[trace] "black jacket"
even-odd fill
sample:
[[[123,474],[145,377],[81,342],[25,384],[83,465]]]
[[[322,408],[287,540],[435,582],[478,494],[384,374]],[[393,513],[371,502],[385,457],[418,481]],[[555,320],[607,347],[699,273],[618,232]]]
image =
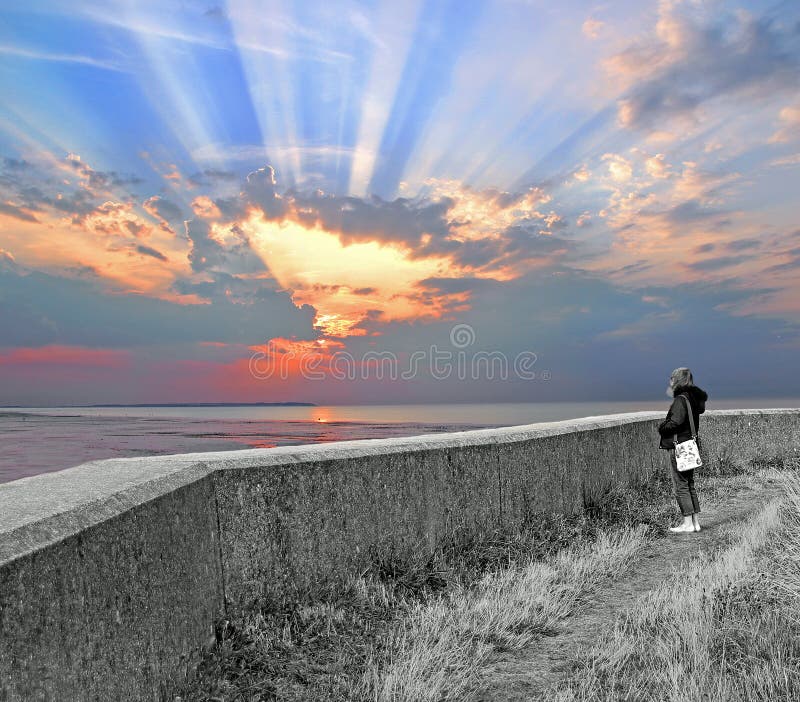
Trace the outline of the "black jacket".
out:
[[[677,433],[678,443],[692,438],[688,415],[685,402],[679,395],[688,396],[692,409],[695,429],[699,434],[699,415],[705,412],[705,403],[708,398],[707,393],[697,386],[679,386],[674,389],[674,398],[665,420],[657,427],[661,438],[659,449],[674,449],[674,437]]]

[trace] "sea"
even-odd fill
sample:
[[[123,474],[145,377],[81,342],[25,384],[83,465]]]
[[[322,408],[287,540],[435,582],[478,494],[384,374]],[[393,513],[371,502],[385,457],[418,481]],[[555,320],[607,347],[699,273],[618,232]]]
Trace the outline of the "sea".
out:
[[[492,427],[522,425],[584,417],[640,411],[667,411],[669,398],[648,401],[355,405],[273,406],[234,405],[222,406],[5,407],[0,407],[0,483],[66,468],[97,459],[308,444],[355,439],[398,437]],[[739,399],[732,398],[708,403],[708,409],[800,407],[799,398]]]

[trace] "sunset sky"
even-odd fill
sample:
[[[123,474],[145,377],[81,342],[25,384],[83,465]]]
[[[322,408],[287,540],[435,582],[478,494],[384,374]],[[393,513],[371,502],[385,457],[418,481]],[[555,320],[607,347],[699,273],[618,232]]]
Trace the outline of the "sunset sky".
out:
[[[712,398],[800,396],[800,3],[714,1],[386,0],[305,2],[134,0],[26,0],[0,12],[0,404],[304,401],[320,403],[662,399],[670,370],[688,364]],[[369,354],[393,353],[400,363],[431,349],[535,356],[536,378],[434,378],[424,367],[407,378],[337,378],[325,372],[334,353],[346,353],[366,369]],[[283,376],[254,373],[253,359],[283,359],[293,356]],[[321,377],[304,377],[298,358],[318,358]],[[456,325],[472,334],[464,345],[453,344]]]

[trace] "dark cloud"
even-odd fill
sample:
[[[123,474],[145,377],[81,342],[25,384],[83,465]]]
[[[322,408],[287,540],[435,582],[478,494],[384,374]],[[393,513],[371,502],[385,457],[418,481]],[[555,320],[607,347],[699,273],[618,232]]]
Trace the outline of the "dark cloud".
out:
[[[239,178],[239,174],[233,171],[217,169],[205,169],[188,176],[187,180],[194,186],[203,186],[219,182],[236,182]]]
[[[729,211],[717,208],[707,206],[697,199],[690,199],[665,210],[656,211],[654,210],[642,210],[641,214],[645,216],[656,216],[671,224],[680,225],[704,221],[715,218],[719,218],[717,224],[721,226],[730,220],[724,219],[724,215],[729,214]]]
[[[225,262],[226,254],[224,247],[216,240],[210,236],[211,226],[206,220],[198,219],[185,221],[185,231],[192,244],[189,256],[189,260],[194,271],[201,271],[219,266]]]
[[[305,219],[308,224],[319,224],[329,231],[337,232],[345,245],[354,241],[375,240],[402,242],[414,246],[419,244],[422,236],[427,233],[434,237],[446,237],[451,230],[447,217],[448,210],[452,207],[453,201],[447,198],[432,202],[424,200],[420,201],[402,198],[389,201],[373,196],[367,199],[313,193],[309,195],[295,195],[295,205],[301,213],[305,212]]]
[[[233,171],[229,171],[218,169],[204,169],[203,174],[207,177],[216,180],[235,180],[238,178],[238,174]]]
[[[574,249],[574,243],[564,238],[542,233],[540,224],[534,224],[527,226],[512,226],[495,236],[478,239],[459,240],[450,238],[433,238],[426,244],[414,249],[412,256],[418,258],[439,255],[449,255],[454,262],[462,266],[477,268],[495,267],[505,265],[521,265],[527,262],[540,261]]]
[[[4,267],[0,259],[0,288],[3,292],[3,302],[0,306],[0,346],[35,346],[58,344],[110,348],[135,348],[173,344],[189,344],[204,341],[250,344],[261,343],[272,336],[296,336],[301,339],[316,338],[312,327],[315,310],[307,304],[298,309],[287,294],[271,290],[243,304],[223,295],[210,296],[211,304],[183,304],[115,290],[113,295],[97,281],[64,278],[39,272],[26,273],[10,266]]]
[[[180,207],[168,199],[158,196],[152,196],[145,201],[143,205],[146,209],[165,221],[175,223],[183,221],[184,217],[184,213]]]
[[[246,206],[240,194],[239,196],[213,198],[213,202],[219,210],[223,220],[230,221],[244,216]]]
[[[151,247],[143,245],[136,245],[135,250],[140,254],[151,257],[164,262],[168,261],[167,257],[159,251]]]
[[[93,169],[85,163],[74,157],[71,158],[67,157],[66,161],[78,175],[85,179],[89,188],[96,190],[107,191],[114,187],[118,187],[143,183],[144,180],[135,175],[125,174],[121,174],[116,171],[100,171]]]
[[[112,187],[119,187],[131,185],[139,185],[145,183],[145,180],[135,175],[130,175],[120,174],[115,171],[107,172]]]
[[[434,291],[449,294],[456,294],[466,292],[471,292],[495,285],[498,281],[484,278],[468,277],[449,278],[437,277],[430,277],[417,282],[417,286],[423,288]]]
[[[54,210],[71,216],[73,224],[80,224],[86,216],[103,205],[115,188],[143,183],[143,179],[134,175],[122,174],[116,171],[96,171],[72,155],[64,160],[81,180],[81,185],[68,185],[54,175],[52,168],[40,164],[3,156],[3,173],[0,177],[0,200],[3,196],[20,203],[18,208],[32,212],[43,212],[47,210]]]
[[[733,225],[733,219],[724,215],[724,211],[699,205],[693,204],[686,206],[678,206],[668,213],[667,220],[674,224],[686,224],[699,221],[714,220],[709,226],[716,230],[728,228]]]
[[[223,9],[219,6],[214,6],[203,12],[203,16],[212,19],[217,20],[221,20],[225,18],[225,13]]]
[[[308,284],[298,283],[295,289],[312,292],[323,293],[335,293],[347,289],[347,286],[336,284],[326,284],[318,283]]]
[[[449,256],[460,265],[481,268],[503,257],[507,243],[494,238],[460,241],[448,238],[439,239],[431,239],[427,244],[416,247],[411,255],[415,258],[424,258],[432,256]]]
[[[233,243],[224,246],[211,235],[211,224],[205,220],[199,219],[185,221],[185,232],[192,244],[189,256],[189,260],[194,271],[224,270],[230,273],[255,273],[264,271],[265,267],[261,258],[252,251],[248,237],[241,228],[235,225],[230,226],[228,231],[232,234]]]
[[[9,157],[3,157],[2,160],[3,168],[7,170],[19,171],[31,169],[33,164],[23,159],[17,159]]]
[[[365,199],[325,193],[321,191],[303,192],[292,190],[281,191],[272,166],[266,166],[248,174],[241,191],[237,196],[221,197],[213,200],[225,221],[243,217],[249,208],[259,209],[266,220],[282,219],[291,209],[294,217],[307,226],[320,226],[339,235],[343,243],[348,244],[357,241],[390,241],[417,246],[424,234],[442,238],[452,233],[447,215],[454,202],[447,198],[435,200],[399,198],[389,201],[376,196]]]
[[[636,128],[647,127],[670,117],[691,115],[698,106],[709,100],[723,96],[743,95],[761,97],[783,92],[790,94],[800,88],[800,35],[794,28],[784,27],[767,18],[752,18],[743,13],[718,15],[715,22],[708,24],[693,16],[691,9],[676,4],[663,10],[668,15],[661,20],[668,25],[672,41],[654,41],[633,45],[613,58],[610,64],[619,71],[632,75],[637,80],[621,101],[619,116],[625,125]]]
[[[629,274],[640,273],[653,268],[655,264],[642,260],[616,268],[611,269],[607,272],[611,276],[625,275]]]
[[[479,268],[497,264],[537,260],[557,252],[572,251],[574,243],[564,238],[553,236],[552,232],[569,229],[569,222],[556,215],[531,215],[504,231],[493,232],[482,238],[460,237],[461,228],[471,226],[472,222],[460,222],[453,219],[452,210],[456,202],[451,196],[434,199],[426,197],[385,200],[377,196],[363,198],[331,194],[320,191],[303,192],[293,189],[281,191],[273,167],[266,166],[249,173],[240,193],[235,196],[214,199],[224,221],[237,219],[254,207],[269,221],[291,216],[307,227],[318,226],[338,235],[343,244],[370,241],[403,244],[408,247],[410,257],[450,256],[458,265]],[[195,270],[221,263],[222,249],[216,242],[208,243],[201,224],[189,235],[196,244],[192,259]],[[480,190],[480,198],[501,209],[508,209],[530,195],[528,190],[511,193],[494,189]],[[475,193],[465,193],[465,198]]]
[[[760,247],[762,243],[759,239],[748,238],[750,239],[744,239],[734,240],[726,243],[725,248],[730,251],[738,251],[747,250]]]
[[[683,264],[688,268],[695,271],[715,271],[724,268],[737,265],[749,259],[748,256],[744,255],[732,256],[721,256]]]
[[[147,225],[131,220],[127,220],[124,224],[125,228],[130,232],[130,234],[137,238],[140,238],[147,235],[151,229]]]
[[[243,190],[243,194],[246,203],[258,207],[266,219],[279,219],[287,212],[287,202],[278,192],[274,169],[269,165],[252,172],[247,175]]]
[[[513,226],[505,230],[502,237],[507,243],[506,251],[511,254],[535,253],[537,255],[550,253],[575,246],[573,241],[543,232],[540,226],[535,226]]]
[[[58,198],[48,198],[48,204],[52,207],[72,215],[72,221],[76,224],[80,223],[84,220],[86,216],[94,212],[98,209],[104,209],[104,205],[98,205],[98,201],[90,195],[87,191],[80,190],[76,190],[71,193]]]
[[[170,200],[159,196],[152,196],[143,202],[142,207],[152,216],[159,220],[160,227],[164,230],[172,234],[176,233],[172,225],[179,226],[184,220],[184,214],[181,208]]]
[[[389,201],[376,196],[365,198],[328,194],[320,191],[306,192],[291,190],[280,192],[274,170],[268,165],[249,174],[238,196],[214,199],[223,219],[230,220],[243,216],[249,208],[257,208],[267,220],[279,219],[290,213],[307,227],[318,226],[338,235],[344,245],[364,241],[393,242],[407,245],[413,258],[441,255],[451,255],[457,263],[467,266],[485,266],[500,258],[525,251],[542,253],[559,247],[564,242],[548,241],[532,231],[511,231],[504,241],[493,238],[460,240],[453,237],[459,224],[450,221],[449,214],[454,202],[450,197],[436,200],[400,198]],[[194,244],[190,258],[195,270],[221,266],[226,253],[217,242],[208,239],[208,224],[193,222],[188,233]],[[499,206],[510,206],[525,195],[497,192],[496,199]],[[537,221],[535,226],[540,230],[545,225]]]
[[[74,276],[84,278],[100,278],[102,273],[94,266],[82,264],[84,265],[70,266],[61,269],[69,276]]]
[[[240,303],[251,303],[261,300],[268,300],[277,295],[284,294],[278,292],[278,283],[272,278],[246,278],[217,271],[208,273],[206,279],[200,280],[178,279],[173,285],[173,290],[183,295],[188,295],[192,294],[209,301],[220,300],[233,300]]]
[[[764,269],[764,273],[773,273],[796,272],[800,267],[800,256],[790,261],[770,266]]]
[[[59,186],[56,195],[60,195],[60,197],[48,195],[38,185],[32,185],[19,181],[15,181],[8,186],[8,190],[12,192],[14,197],[21,202],[20,208],[34,212],[43,212],[47,209],[54,209],[61,213],[72,215],[74,223],[78,223],[100,205],[100,201],[85,189],[75,189],[64,193],[63,186]]]
[[[121,210],[126,206],[119,202],[113,202],[95,195],[89,190],[82,188],[76,188],[70,189],[62,184],[53,184],[53,194],[48,194],[38,185],[34,185],[21,180],[15,180],[8,188],[21,203],[20,208],[31,212],[42,213],[52,209],[61,216],[68,215],[74,225],[83,225],[87,217],[93,214],[106,214],[116,210]],[[136,237],[142,233],[134,223],[133,229],[128,231]]]
[[[789,261],[784,262],[767,267],[764,272],[770,273],[793,272],[800,270],[800,247],[795,247],[780,253],[781,255],[789,257]]]
[[[620,290],[609,280],[565,268],[553,268],[545,272],[536,271],[512,281],[477,280],[470,286],[446,279],[426,281],[432,289],[471,293],[469,309],[454,310],[446,321],[384,322],[374,327],[381,335],[348,338],[348,350],[356,356],[365,350],[392,351],[399,356],[436,345],[438,349],[454,351],[449,335],[454,324],[469,324],[474,332],[474,342],[462,350],[466,353],[500,351],[511,363],[517,354],[530,351],[538,357],[532,369],[551,373],[549,379],[499,381],[480,378],[466,382],[456,380],[432,382],[423,369],[413,381],[393,385],[394,394],[414,402],[435,401],[446,395],[449,401],[490,402],[494,401],[641,400],[668,402],[663,390],[668,373],[679,364],[691,366],[699,383],[710,391],[713,398],[800,392],[794,348],[781,346],[785,340],[798,339],[798,329],[778,319],[737,316],[726,311],[775,291],[767,288],[741,290],[717,283],[685,283],[678,287],[654,286],[632,291]],[[365,399],[369,390],[350,385],[347,394],[353,401]]]
[[[52,207],[52,201],[39,187],[33,186],[20,186],[15,190],[23,202],[25,208],[31,210],[39,212],[44,211],[45,206]]]
[[[22,221],[31,222],[35,223],[39,221],[34,215],[12,204],[0,202],[0,212]]]

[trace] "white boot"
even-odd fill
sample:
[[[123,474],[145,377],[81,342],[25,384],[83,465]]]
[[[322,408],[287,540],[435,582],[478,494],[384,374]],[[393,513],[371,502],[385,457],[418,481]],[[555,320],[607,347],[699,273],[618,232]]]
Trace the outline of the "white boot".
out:
[[[697,514],[693,514],[692,517],[694,531],[697,532],[701,531],[701,528]]]

